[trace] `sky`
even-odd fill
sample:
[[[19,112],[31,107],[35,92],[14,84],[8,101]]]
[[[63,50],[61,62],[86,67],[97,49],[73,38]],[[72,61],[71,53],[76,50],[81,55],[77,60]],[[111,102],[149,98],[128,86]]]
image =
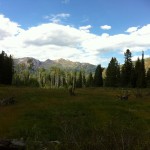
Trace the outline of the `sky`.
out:
[[[141,56],[143,50],[146,57],[150,57],[150,0],[12,0],[0,0],[0,50],[12,55],[14,58],[33,57],[42,61],[49,59],[53,60],[62,58],[79,62],[85,62],[97,65],[100,64],[106,68],[112,57],[116,57],[119,63],[124,63],[124,53],[128,48],[132,53],[132,59],[135,60]]]

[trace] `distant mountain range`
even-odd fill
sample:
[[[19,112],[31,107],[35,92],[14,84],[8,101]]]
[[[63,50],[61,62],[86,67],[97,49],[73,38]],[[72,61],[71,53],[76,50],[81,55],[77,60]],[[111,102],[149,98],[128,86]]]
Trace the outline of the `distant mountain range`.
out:
[[[62,69],[68,70],[72,71],[70,70],[77,70],[75,71],[83,70],[88,73],[91,72],[95,72],[96,66],[89,63],[85,63],[75,62],[69,60],[61,59],[63,58],[56,60],[52,60],[48,59],[45,61],[40,61],[34,58],[30,57],[26,57],[22,58],[14,59],[14,63],[16,67],[17,65],[21,64],[24,64],[25,67],[29,67],[32,63],[34,70],[38,70],[36,69],[41,68],[50,69],[52,67],[58,67]],[[150,69],[150,58],[146,58],[145,61],[145,65],[146,71],[149,67]]]
[[[45,61],[40,61],[34,58],[30,57],[26,57],[22,58],[14,59],[14,63],[16,67],[17,65],[21,64],[24,64],[25,67],[29,67],[32,63],[34,70],[38,70],[36,69],[41,68],[49,69],[53,67],[58,67],[62,69],[68,70],[72,71],[70,70],[77,70],[75,71],[84,70],[86,72],[94,72],[96,68],[96,66],[89,63],[85,63],[75,62],[69,60],[61,59],[63,58],[56,60],[52,60],[48,59]]]

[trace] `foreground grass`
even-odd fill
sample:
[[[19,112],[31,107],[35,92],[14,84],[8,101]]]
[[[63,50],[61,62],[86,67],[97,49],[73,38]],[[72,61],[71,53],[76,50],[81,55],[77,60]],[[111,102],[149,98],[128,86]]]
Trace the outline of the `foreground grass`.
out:
[[[41,150],[45,148],[55,150],[104,150],[148,150],[150,146],[150,93],[148,89],[143,91],[143,97],[135,99],[133,93],[128,101],[121,101],[116,99],[116,96],[120,89],[93,88],[89,89],[80,89],[76,91],[76,96],[70,96],[66,90],[62,89],[57,90],[55,89],[42,89],[26,88],[4,87],[0,87],[0,98],[14,96],[17,101],[16,105],[0,107],[0,138],[14,138],[18,139],[23,138],[27,144],[27,149],[32,150]]]

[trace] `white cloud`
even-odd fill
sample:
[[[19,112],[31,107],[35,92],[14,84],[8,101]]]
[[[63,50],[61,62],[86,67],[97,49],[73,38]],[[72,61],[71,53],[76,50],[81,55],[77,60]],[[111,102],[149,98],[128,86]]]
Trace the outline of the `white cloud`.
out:
[[[66,13],[61,13],[59,14],[53,14],[49,16],[46,16],[43,18],[47,19],[53,23],[61,23],[62,20],[65,20],[70,17],[70,14]]]
[[[128,28],[125,32],[131,33],[137,31],[139,27],[139,26],[135,27],[132,27]]]
[[[108,25],[107,25],[100,26],[101,29],[106,30],[110,30],[111,28],[112,27]]]
[[[34,57],[41,60],[52,59],[57,59],[61,58],[73,60],[74,61],[87,62],[95,64],[103,63],[109,61],[107,56],[107,52],[111,52],[116,53],[123,52],[127,49],[129,49],[133,52],[138,52],[143,50],[145,51],[150,49],[150,24],[149,24],[137,29],[137,31],[126,34],[121,34],[111,35],[104,33],[101,35],[96,35],[89,32],[84,32],[90,29],[91,25],[81,27],[78,29],[72,26],[53,23],[47,23],[32,27],[26,30],[21,29],[19,25],[13,22],[7,18],[0,16],[4,19],[1,22],[5,28],[0,27],[0,37],[1,35],[0,44],[0,48],[9,54],[13,54],[15,58],[16,57],[23,57],[27,56]],[[10,26],[6,27],[8,23]],[[4,34],[5,32],[10,34]],[[106,56],[106,58],[103,57]]]
[[[79,31],[80,30],[87,32],[90,32],[89,28],[90,29],[93,27],[90,25],[86,25],[88,26],[83,26],[79,27]]]
[[[17,23],[10,21],[10,19],[5,17],[4,15],[0,14],[0,40],[5,39],[3,38],[9,37],[14,35],[19,34],[20,31],[21,33],[22,29],[19,27],[21,26]]]
[[[84,35],[83,33],[82,35],[80,34],[84,32],[79,32],[81,31],[70,26],[66,26],[58,24],[53,23],[49,23],[47,24],[43,24],[36,27],[33,27],[29,29],[25,32],[21,34],[20,35],[21,38],[24,38],[24,44],[27,46],[33,45],[38,46],[51,45],[62,46],[75,47],[80,44]]]
[[[109,36],[109,34],[107,33],[103,33],[101,36],[105,38],[108,38]]]

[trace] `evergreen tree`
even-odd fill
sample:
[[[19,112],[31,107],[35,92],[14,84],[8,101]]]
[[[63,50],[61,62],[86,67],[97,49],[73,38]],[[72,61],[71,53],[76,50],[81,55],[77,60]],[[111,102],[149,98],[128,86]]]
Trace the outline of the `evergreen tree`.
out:
[[[3,84],[4,80],[4,60],[5,54],[3,50],[2,53],[0,55],[0,83]]]
[[[0,55],[0,84],[12,84],[12,79],[14,72],[13,60],[11,54],[9,58],[6,53],[3,51],[2,52]]]
[[[102,69],[101,65],[98,65],[95,71],[94,80],[94,86],[99,87],[103,86],[103,80],[102,75],[103,67]]]
[[[94,81],[93,76],[91,72],[90,72],[87,78],[87,82],[86,85],[87,87],[91,87],[95,84],[93,83]]]
[[[105,83],[106,86],[114,87],[119,86],[120,80],[120,69],[117,59],[112,57],[112,58],[109,64],[108,65],[106,72],[106,76]]]
[[[136,87],[140,87],[140,82],[141,68],[141,62],[139,58],[138,58],[135,64],[135,72],[136,78],[135,76],[136,80]]]
[[[136,87],[141,88],[147,87],[146,86],[146,74],[145,67],[144,56],[144,52],[142,52],[142,59],[141,60],[138,58],[135,65],[135,69],[136,81]]]
[[[136,67],[132,66],[131,75],[131,87],[135,88],[136,86],[136,73],[135,68]]]
[[[131,86],[131,77],[133,68],[132,59],[131,61],[132,56],[130,51],[128,48],[124,54],[125,58],[125,62],[122,67],[121,72],[121,82],[122,86],[128,87]]]
[[[142,52],[141,66],[140,71],[141,71],[140,80],[140,84],[142,88],[146,87],[146,76],[145,65],[144,56],[144,52]]]

